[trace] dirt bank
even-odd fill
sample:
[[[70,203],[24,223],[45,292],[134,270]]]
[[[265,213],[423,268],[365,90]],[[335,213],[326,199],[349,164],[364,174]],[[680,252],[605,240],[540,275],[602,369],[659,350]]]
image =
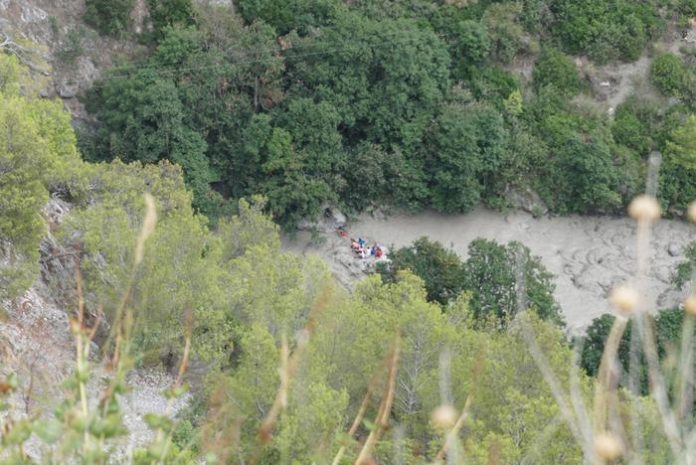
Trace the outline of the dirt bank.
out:
[[[462,257],[466,257],[468,243],[479,237],[505,242],[515,240],[522,242],[541,258],[545,266],[556,275],[556,297],[562,306],[569,328],[574,331],[582,330],[594,318],[610,310],[605,297],[614,285],[629,280],[635,272],[635,225],[630,219],[622,218],[573,216],[535,219],[531,215],[520,212],[504,215],[484,209],[478,209],[465,215],[448,216],[427,212],[414,215],[398,214],[385,219],[376,219],[366,215],[349,226],[351,235],[365,237],[398,247],[406,245],[421,236],[427,236],[452,248]],[[672,291],[670,280],[676,265],[683,260],[683,248],[692,240],[696,239],[696,229],[686,223],[664,219],[655,226],[652,238],[651,263],[646,291],[651,308],[671,306],[679,301],[679,293]],[[361,276],[343,240],[334,234],[322,234],[323,244],[312,245],[309,233],[299,233],[296,239],[284,239],[284,248],[303,254],[313,253],[324,257],[340,281],[348,285]]]

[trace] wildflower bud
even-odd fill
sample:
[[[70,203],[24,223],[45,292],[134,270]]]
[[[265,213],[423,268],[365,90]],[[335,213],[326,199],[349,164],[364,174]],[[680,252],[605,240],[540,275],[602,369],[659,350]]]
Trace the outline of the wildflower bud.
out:
[[[611,462],[619,458],[623,453],[623,448],[620,442],[613,433],[601,433],[596,436],[594,440],[594,450],[597,456],[605,461]]]
[[[689,206],[687,213],[688,219],[692,222],[696,223],[696,201],[693,201]]]
[[[696,315],[696,296],[690,296],[685,299],[683,306],[684,304],[684,309],[688,314],[692,315]]]
[[[639,295],[636,290],[628,286],[619,286],[612,291],[609,297],[609,300],[612,305],[624,315],[632,313],[637,307],[639,303]]]
[[[659,219],[661,214],[660,206],[654,197],[647,195],[641,195],[633,199],[628,208],[629,215],[635,220],[641,222],[653,222]]]
[[[434,427],[438,429],[449,429],[453,427],[456,422],[457,418],[457,411],[450,405],[442,405],[433,410],[431,416],[431,420]]]

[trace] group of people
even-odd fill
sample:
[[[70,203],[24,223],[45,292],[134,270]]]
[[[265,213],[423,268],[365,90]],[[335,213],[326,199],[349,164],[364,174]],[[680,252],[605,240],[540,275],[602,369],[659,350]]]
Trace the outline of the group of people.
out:
[[[382,247],[377,243],[372,246],[368,246],[365,240],[361,238],[357,238],[359,240],[351,239],[351,249],[362,259],[364,259],[372,256],[378,259],[382,258],[384,255],[384,251]]]
[[[371,246],[368,246],[365,240],[361,236],[357,240],[350,237],[351,247],[352,251],[361,259],[365,259],[371,257],[378,259],[386,258],[387,249],[377,243]],[[340,236],[347,239],[349,238],[348,232],[342,227],[338,227],[337,231]]]

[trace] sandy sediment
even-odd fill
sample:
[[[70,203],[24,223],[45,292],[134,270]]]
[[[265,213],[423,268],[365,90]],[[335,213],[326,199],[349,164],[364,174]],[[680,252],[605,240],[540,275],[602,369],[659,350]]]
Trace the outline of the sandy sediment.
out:
[[[635,279],[636,255],[635,223],[627,218],[588,216],[573,216],[536,219],[524,212],[516,212],[506,215],[481,208],[463,215],[444,215],[433,212],[414,214],[396,214],[382,220],[365,215],[348,226],[349,235],[400,247],[409,244],[421,236],[426,236],[454,249],[462,258],[466,258],[468,243],[479,237],[504,242],[515,240],[524,243],[556,277],[556,297],[562,307],[569,329],[575,332],[582,330],[596,317],[611,310],[605,297],[613,286]],[[649,309],[662,308],[678,304],[682,294],[674,290],[670,281],[677,264],[684,260],[683,248],[696,237],[696,229],[684,222],[673,220],[661,220],[653,229],[650,252],[651,259],[648,274],[642,287]],[[346,239],[330,232],[321,235],[323,243],[313,244],[308,233],[300,232],[295,239],[284,238],[284,249],[303,254],[316,254],[325,258],[340,282],[348,286],[363,275],[361,261],[353,257]]]

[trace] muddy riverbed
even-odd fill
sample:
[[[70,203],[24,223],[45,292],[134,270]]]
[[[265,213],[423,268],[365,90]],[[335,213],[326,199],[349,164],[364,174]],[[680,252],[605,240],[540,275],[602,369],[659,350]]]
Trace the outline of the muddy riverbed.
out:
[[[466,258],[468,243],[479,237],[505,242],[515,240],[522,242],[536,255],[540,256],[545,266],[556,275],[556,297],[562,307],[569,329],[575,332],[580,331],[590,323],[592,319],[610,310],[605,296],[613,286],[631,280],[636,271],[636,252],[635,223],[627,218],[579,216],[534,218],[523,211],[505,215],[481,208],[464,215],[443,215],[433,212],[391,215],[385,218],[376,218],[366,215],[349,224],[347,229],[352,237],[360,236],[385,244],[401,247],[422,236],[436,240],[455,250],[462,258]],[[651,260],[645,292],[650,308],[662,308],[677,304],[682,297],[670,283],[677,264],[684,260],[683,248],[696,237],[696,227],[684,222],[672,220],[661,220],[653,229],[650,252]],[[333,231],[320,233],[320,241],[313,240],[308,232],[300,232],[295,239],[284,238],[284,248],[303,254],[316,254],[326,259],[335,275],[344,285],[349,286],[363,275],[360,260],[353,257],[346,242]]]

